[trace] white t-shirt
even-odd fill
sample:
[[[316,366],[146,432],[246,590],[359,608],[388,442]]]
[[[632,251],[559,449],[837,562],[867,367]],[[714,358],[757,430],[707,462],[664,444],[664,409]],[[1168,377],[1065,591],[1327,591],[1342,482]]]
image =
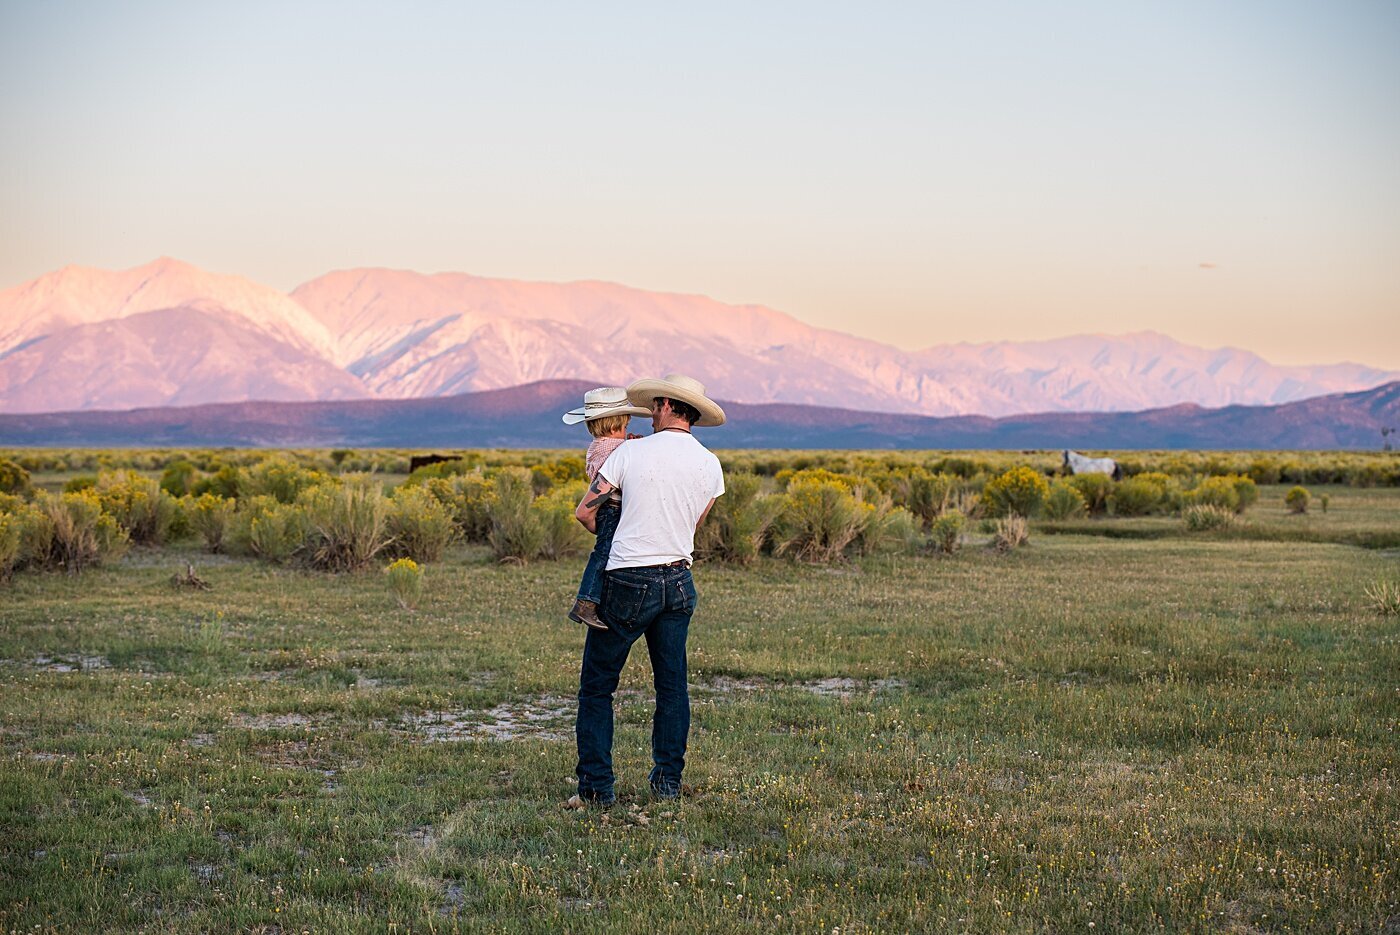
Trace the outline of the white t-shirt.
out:
[[[720,461],[687,432],[661,431],[617,447],[597,473],[622,492],[623,506],[606,569],[648,566],[692,559],[695,527],[708,503],[725,492]]]

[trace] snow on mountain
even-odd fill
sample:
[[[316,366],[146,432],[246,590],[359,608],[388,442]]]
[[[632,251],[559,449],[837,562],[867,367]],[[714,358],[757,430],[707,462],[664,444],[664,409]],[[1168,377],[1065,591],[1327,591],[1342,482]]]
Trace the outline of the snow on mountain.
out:
[[[354,371],[375,372],[413,346],[448,347],[487,325],[536,321],[584,327],[602,337],[625,341],[635,333],[674,335],[695,330],[698,314],[708,328],[745,347],[787,343],[818,331],[784,314],[757,306],[731,306],[703,297],[650,292],[604,282],[540,283],[490,279],[455,273],[428,274],[382,269],[359,269],[333,272],[297,287],[291,294],[339,339],[338,362]]]
[[[429,396],[511,386],[538,379],[577,378],[626,383],[634,374],[694,370],[713,392],[735,399],[825,402],[839,398],[857,407],[906,409],[835,362],[838,357],[865,359],[874,370],[895,350],[873,342],[812,328],[786,315],[756,306],[730,306],[704,297],[654,293],[602,282],[559,284],[514,282],[453,274],[432,275],[377,269],[334,272],[297,288],[292,295],[340,338],[339,361],[378,395],[400,397]]]
[[[729,306],[704,297],[649,292],[601,282],[558,284],[512,282],[454,274],[429,275],[380,269],[337,271],[298,287],[291,294],[338,337],[340,361],[380,396],[413,397],[500,388],[540,379],[580,378],[624,382],[633,374],[693,371],[718,395],[747,403],[788,402],[933,415],[980,414],[997,416],[1037,411],[1126,411],[1190,402],[1206,406],[1277,403],[1374,386],[1400,375],[1352,364],[1317,367],[1277,367],[1245,350],[1196,348],[1152,332],[1119,336],[1087,335],[1047,341],[948,345],[910,352],[837,332],[810,327],[786,315],[758,306]]]
[[[1314,366],[1278,366],[1249,351],[1231,348],[1206,349],[1185,344],[1151,331],[1122,335],[1084,335],[1044,341],[946,345],[927,349],[916,354],[920,370],[938,374],[947,385],[979,391],[985,409],[963,409],[993,415],[1048,411],[1132,411],[1190,402],[1209,407],[1234,404],[1271,405],[1327,394],[1365,389],[1397,379],[1397,373],[1353,364]]]
[[[329,330],[286,294],[238,276],[209,273],[182,262],[165,257],[124,272],[69,266],[12,289],[0,291],[0,355],[35,337],[55,333],[67,327],[127,317],[149,311],[179,307],[197,302],[234,311],[259,331],[324,359],[334,357],[334,344]]]
[[[1400,378],[1400,374],[1352,364],[1280,368],[1245,350],[1194,348],[1157,333],[1078,336],[1047,341],[944,345],[911,352],[805,323],[758,305],[729,305],[701,296],[651,292],[603,282],[537,283],[380,269],[342,270],[319,277],[286,294],[236,276],[211,274],[164,257],[132,270],[115,272],[69,267],[0,293],[0,411],[49,411],[218,400],[441,396],[564,378],[623,384],[638,376],[687,371],[706,383],[712,395],[741,403],[796,403],[862,410],[938,415],[1140,410],[1188,402],[1210,407],[1235,403],[1263,405],[1367,388]]]
[[[328,362],[254,328],[244,317],[213,305],[193,304],[70,326],[0,355],[0,410],[15,413],[185,405],[223,401],[347,399],[366,395],[358,380]]]

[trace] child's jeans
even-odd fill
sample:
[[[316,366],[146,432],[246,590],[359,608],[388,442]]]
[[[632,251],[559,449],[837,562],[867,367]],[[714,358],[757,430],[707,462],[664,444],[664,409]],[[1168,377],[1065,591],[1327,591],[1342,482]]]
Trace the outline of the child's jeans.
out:
[[[579,587],[578,598],[596,603],[600,603],[603,577],[610,554],[613,537],[620,517],[620,505],[609,499],[600,506],[596,515],[596,542],[588,561]]]

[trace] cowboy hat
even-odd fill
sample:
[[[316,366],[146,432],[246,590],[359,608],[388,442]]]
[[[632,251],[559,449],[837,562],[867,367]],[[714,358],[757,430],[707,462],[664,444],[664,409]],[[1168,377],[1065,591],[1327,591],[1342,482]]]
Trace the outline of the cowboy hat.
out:
[[[700,417],[693,425],[703,427],[712,427],[724,424],[726,419],[723,409],[705,395],[705,387],[699,382],[687,376],[673,373],[659,379],[643,379],[630,384],[626,390],[628,399],[635,405],[650,407],[654,398],[665,397],[692,405],[700,413]]]
[[[584,393],[584,406],[566,412],[562,417],[563,422],[570,425],[615,415],[640,416],[651,416],[650,409],[629,404],[627,393],[622,387],[599,387]]]

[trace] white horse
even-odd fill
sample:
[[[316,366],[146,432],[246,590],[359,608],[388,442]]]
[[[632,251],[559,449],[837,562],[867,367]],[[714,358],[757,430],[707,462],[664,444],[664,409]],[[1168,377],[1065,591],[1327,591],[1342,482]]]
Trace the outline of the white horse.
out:
[[[1063,467],[1073,474],[1099,473],[1109,475],[1115,480],[1120,480],[1122,476],[1122,469],[1113,458],[1089,458],[1067,449],[1063,453]]]

